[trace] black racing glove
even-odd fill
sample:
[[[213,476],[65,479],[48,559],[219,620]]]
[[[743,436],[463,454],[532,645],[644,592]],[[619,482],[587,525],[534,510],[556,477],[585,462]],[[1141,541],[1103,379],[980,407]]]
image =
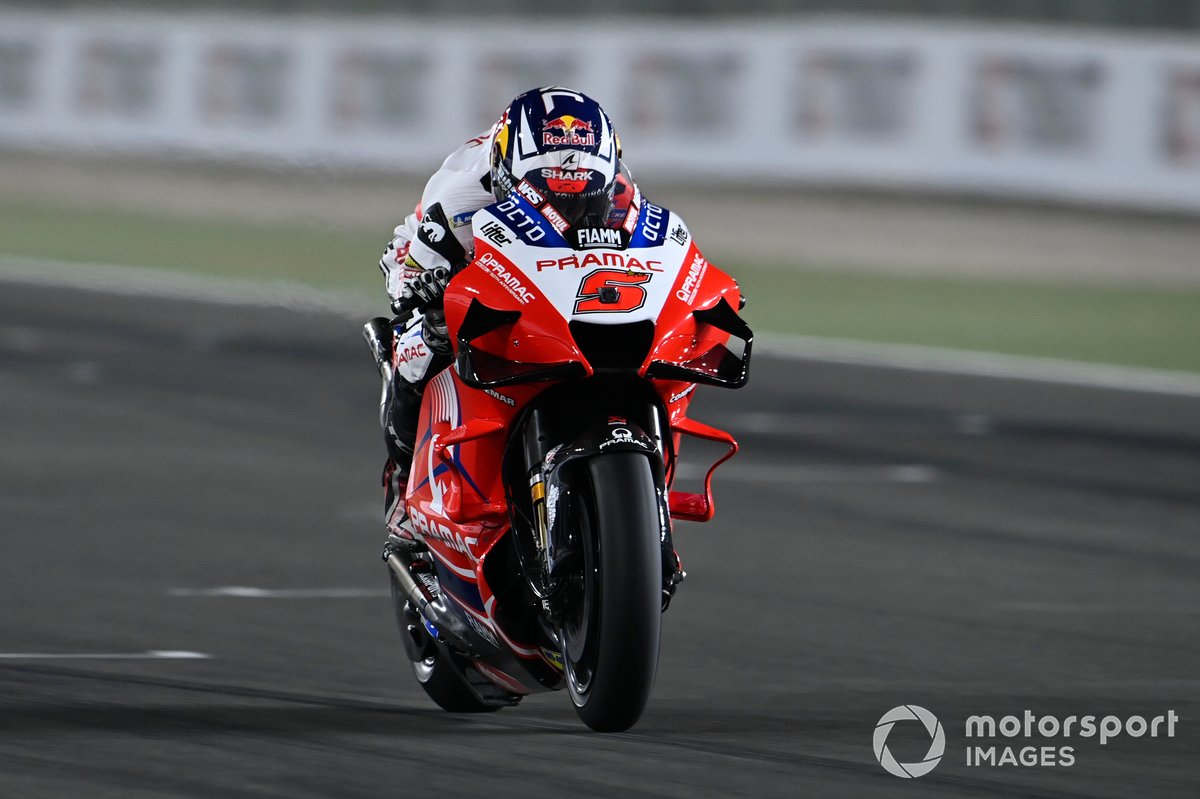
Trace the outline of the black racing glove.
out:
[[[423,312],[431,308],[440,306],[443,295],[450,279],[450,269],[443,267],[437,267],[425,271],[414,277],[402,288],[400,300],[394,305],[394,309],[399,313],[406,311],[417,310]],[[401,306],[396,309],[395,305]]]
[[[449,339],[444,310],[439,308],[429,310],[424,316],[422,326],[422,338],[431,352],[439,354],[452,354],[452,346]]]
[[[442,263],[447,265],[426,268],[408,281],[401,289],[401,296],[393,301],[393,310],[398,315],[408,314],[415,310],[423,313],[432,308],[440,308],[443,294],[451,276],[465,267],[469,259],[467,252],[451,232],[451,226],[440,203],[436,203],[428,209],[421,222],[405,263],[406,267],[421,269],[422,264],[414,250],[423,250],[419,256],[426,263]]]

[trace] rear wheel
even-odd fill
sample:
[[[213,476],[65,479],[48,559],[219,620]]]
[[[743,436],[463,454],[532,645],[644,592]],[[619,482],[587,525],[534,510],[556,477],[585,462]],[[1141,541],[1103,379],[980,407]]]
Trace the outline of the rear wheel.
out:
[[[445,711],[457,713],[475,713],[492,712],[500,708],[501,704],[491,704],[481,701],[466,684],[463,672],[467,665],[453,661],[452,656],[438,647],[425,629],[421,616],[403,596],[396,577],[389,571],[394,607],[403,643],[417,681],[432,700]]]
[[[450,656],[437,650],[434,654],[421,661],[414,661],[412,665],[415,676],[429,697],[442,709],[454,713],[484,713],[497,711],[503,705],[497,704],[490,704],[480,701],[465,684]]]
[[[580,537],[581,563],[574,600],[560,630],[567,688],[580,718],[592,729],[603,732],[624,731],[638,721],[645,707],[655,678],[660,644],[662,575],[659,512],[654,478],[647,456],[632,451],[597,456],[588,461],[586,479],[581,481],[576,506],[576,522]]]

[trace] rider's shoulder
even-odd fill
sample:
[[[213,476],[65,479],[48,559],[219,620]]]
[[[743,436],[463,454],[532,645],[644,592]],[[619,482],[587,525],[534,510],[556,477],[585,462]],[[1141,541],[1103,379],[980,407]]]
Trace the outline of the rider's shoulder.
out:
[[[447,157],[440,168],[431,176],[425,187],[422,197],[422,206],[428,208],[439,202],[455,227],[467,225],[476,210],[494,201],[494,197],[487,187],[487,178],[490,171],[485,148],[464,145]]]
[[[482,173],[490,170],[489,149],[486,145],[489,138],[489,131],[469,140],[449,154],[442,163],[441,170]]]

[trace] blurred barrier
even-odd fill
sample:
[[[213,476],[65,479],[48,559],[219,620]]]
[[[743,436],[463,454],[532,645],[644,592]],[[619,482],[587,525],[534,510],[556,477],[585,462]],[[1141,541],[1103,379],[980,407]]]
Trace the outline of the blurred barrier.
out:
[[[971,192],[1200,212],[1200,39],[1098,34],[1023,28],[984,29],[883,20],[697,24],[664,20],[579,25],[482,21],[476,26],[388,17],[353,18],[0,13],[0,145],[88,151],[155,153],[427,172],[457,143],[489,125],[512,96],[535,85],[558,83],[580,88],[603,102],[618,125],[631,165],[646,174],[778,184],[802,182]]]

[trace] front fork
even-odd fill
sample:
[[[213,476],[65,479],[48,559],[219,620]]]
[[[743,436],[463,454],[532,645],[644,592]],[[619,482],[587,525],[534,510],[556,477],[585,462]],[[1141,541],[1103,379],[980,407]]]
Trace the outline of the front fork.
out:
[[[526,469],[532,507],[537,546],[542,565],[548,580],[550,566],[553,562],[553,552],[550,539],[546,498],[545,463],[549,449],[542,411],[536,408],[531,411],[524,430],[524,449]]]
[[[569,551],[564,551],[552,521],[558,521],[568,517],[560,508],[550,506],[567,501],[566,492],[557,491],[554,482],[547,479],[549,471],[562,467],[563,463],[548,463],[551,453],[563,449],[577,457],[589,457],[603,452],[603,448],[581,448],[579,444],[551,448],[543,412],[535,407],[526,420],[523,443],[528,488],[533,515],[532,521],[541,572],[539,579],[543,586],[534,586],[545,610],[553,612],[552,596],[557,583],[553,577],[560,558],[569,556]],[[658,485],[662,560],[662,610],[666,610],[678,586],[687,577],[673,544],[667,486]],[[659,409],[651,406],[648,415],[648,432],[640,433],[648,446],[640,451],[652,449],[665,470],[670,440]],[[600,441],[612,442],[608,431],[632,426],[624,418],[610,417]]]
[[[669,487],[665,483],[657,487],[660,493],[658,505],[661,517],[660,525],[664,535],[661,541],[663,582],[662,597],[662,610],[666,611],[679,585],[685,580],[687,575],[673,543],[672,526],[669,508]],[[665,468],[674,464],[675,454],[669,428],[664,422],[664,412],[657,406],[651,406],[649,416],[649,434],[656,443],[659,457]]]

